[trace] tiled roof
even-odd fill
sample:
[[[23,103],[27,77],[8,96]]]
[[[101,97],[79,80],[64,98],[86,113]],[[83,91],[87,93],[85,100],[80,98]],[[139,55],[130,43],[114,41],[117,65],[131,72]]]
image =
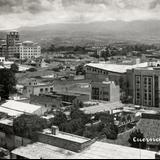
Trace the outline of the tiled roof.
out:
[[[147,117],[143,118],[142,116],[142,118],[137,125],[137,128],[141,130],[141,131],[144,135],[144,137],[150,139],[150,138],[155,139],[160,138],[160,116],[159,118],[155,117],[155,119],[153,114],[151,119],[150,115],[147,119]],[[160,144],[160,140],[159,142],[150,142],[147,144],[155,145]]]

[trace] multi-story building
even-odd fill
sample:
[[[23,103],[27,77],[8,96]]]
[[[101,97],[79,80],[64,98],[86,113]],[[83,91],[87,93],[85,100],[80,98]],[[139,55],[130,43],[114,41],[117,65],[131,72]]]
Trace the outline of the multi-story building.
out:
[[[158,67],[149,67],[145,68],[139,68],[131,70],[128,70],[127,74],[129,85],[129,94],[132,98],[135,105],[138,105],[152,107],[160,107],[160,68]]]
[[[2,51],[2,46],[0,46],[0,57],[2,57],[3,56]]]
[[[105,81],[101,82],[94,82],[91,84],[92,88],[92,100],[98,100],[111,102],[115,102],[120,101],[120,88],[117,84],[116,86],[115,83],[111,81]]]
[[[20,42],[20,37],[18,32],[16,31],[14,31],[7,34],[7,39],[6,43],[7,41],[7,46],[14,46],[18,43]]]
[[[131,69],[139,67],[146,67],[149,65],[146,63],[142,63],[134,65],[122,65],[118,64],[104,63],[90,63],[85,66],[86,74],[86,79],[90,79],[94,81],[100,80],[102,81],[106,79],[107,78],[109,78],[110,81],[114,81],[117,84],[119,84],[122,79],[124,80],[122,81],[126,81],[126,77],[127,73],[126,75],[128,69]]]
[[[54,88],[54,85],[49,83],[38,83],[36,79],[32,79],[25,85],[24,90],[24,92],[23,92],[26,97],[30,98],[31,95],[35,95],[38,96],[42,94],[46,94],[52,92]]]
[[[0,63],[6,62],[5,61],[5,57],[0,57]]]
[[[6,42],[6,45],[3,45],[3,50],[5,57],[10,59],[11,58],[19,58],[19,49],[20,37],[18,32],[16,31],[14,31],[7,34]]]
[[[19,47],[19,51],[20,59],[26,59],[37,58],[41,56],[41,47],[36,43],[34,43],[30,41],[26,41],[22,43]]]
[[[17,58],[24,59],[28,59],[40,57],[41,53],[41,47],[37,44],[30,41],[26,41],[22,43],[20,41],[20,37],[18,32],[14,31],[15,32],[10,32],[8,35],[7,33],[6,44],[3,44],[1,50],[1,56],[5,56],[8,59]]]

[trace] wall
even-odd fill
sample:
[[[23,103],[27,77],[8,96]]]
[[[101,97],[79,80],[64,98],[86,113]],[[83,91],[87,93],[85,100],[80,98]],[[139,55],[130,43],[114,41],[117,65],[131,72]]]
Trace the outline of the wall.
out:
[[[118,85],[121,78],[123,78],[125,82],[127,79],[125,72],[124,74],[116,73],[100,69],[98,69],[91,67],[87,67],[85,68],[86,72],[86,77],[84,78],[89,79],[90,79],[94,81],[103,81],[107,78],[109,78],[110,81],[113,81]]]
[[[10,150],[12,150],[18,147],[22,146],[26,146],[26,145],[31,143],[31,140],[24,138],[13,135],[8,135],[2,132],[0,132],[0,146]]]
[[[120,101],[120,87],[118,86],[114,86],[116,85],[112,83],[110,86],[110,100],[111,102],[115,102]]]
[[[41,95],[42,96],[31,95],[30,100],[30,102],[31,104],[40,105],[47,107],[49,110],[53,108],[58,108],[62,106],[62,102],[61,104],[62,100],[61,99],[55,98],[51,96]]]
[[[25,96],[29,98],[30,98],[31,95],[35,95],[39,96],[39,94],[43,94],[48,93],[52,91],[53,91],[54,87],[53,85],[44,85],[46,86],[42,85],[44,86],[29,86],[25,87],[26,89],[24,91]],[[42,89],[43,89],[43,92],[39,91]],[[44,91],[47,89],[48,89],[48,91]]]
[[[96,101],[97,100],[100,100],[114,102],[120,101],[120,90],[119,86],[116,86],[114,82],[109,82],[107,83],[106,81],[106,84],[101,82],[93,82],[92,84],[92,88],[96,89],[100,90],[96,92],[99,92],[99,95],[95,94],[93,89],[92,90],[92,97],[93,99],[96,95],[97,96]],[[99,96],[99,99],[97,99],[98,98]]]
[[[42,133],[38,133],[39,136],[38,139],[39,142],[48,144],[54,146],[66,149],[71,151],[78,152],[81,150],[81,144],[79,143],[74,142],[67,140],[58,138],[51,135],[44,134]]]

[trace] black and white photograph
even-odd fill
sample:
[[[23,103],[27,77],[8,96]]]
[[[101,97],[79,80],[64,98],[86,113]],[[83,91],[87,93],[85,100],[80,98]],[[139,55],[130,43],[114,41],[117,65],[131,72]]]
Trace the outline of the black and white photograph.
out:
[[[0,159],[160,159],[160,0],[0,0]]]

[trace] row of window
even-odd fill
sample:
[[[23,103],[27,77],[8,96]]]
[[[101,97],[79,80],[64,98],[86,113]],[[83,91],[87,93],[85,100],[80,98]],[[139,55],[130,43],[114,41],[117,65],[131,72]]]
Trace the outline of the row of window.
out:
[[[95,72],[101,74],[108,75],[108,72],[101,69],[91,68],[93,67],[87,67],[87,71],[90,71]]]
[[[46,89],[42,88],[41,87],[40,92],[43,93],[44,91],[47,92],[49,91],[49,88],[44,88]],[[51,93],[53,91],[53,87],[51,87],[50,90]]]

